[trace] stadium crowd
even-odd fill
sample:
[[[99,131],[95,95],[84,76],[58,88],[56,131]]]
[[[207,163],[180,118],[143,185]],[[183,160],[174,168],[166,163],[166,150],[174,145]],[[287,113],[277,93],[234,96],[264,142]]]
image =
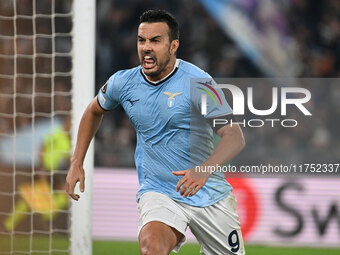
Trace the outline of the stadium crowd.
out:
[[[33,120],[51,119],[53,116],[70,114],[71,106],[70,98],[71,92],[72,60],[71,56],[72,46],[71,36],[72,24],[72,3],[67,1],[57,1],[53,9],[50,1],[38,1],[34,11],[32,1],[28,0],[16,1],[16,7],[13,1],[1,1],[0,6],[0,80],[1,84],[0,89],[1,100],[0,109],[1,116],[0,121],[0,134],[12,133],[14,126],[13,116],[15,108],[15,129],[31,124]],[[52,9],[56,15],[52,24],[51,19]],[[37,15],[46,15],[33,18],[33,12]],[[16,16],[13,20],[14,13]]]
[[[248,59],[233,40],[220,27],[198,0],[162,0],[158,1],[148,0],[115,1],[97,1],[96,68],[96,94],[99,89],[114,72],[139,65],[136,49],[136,40],[138,17],[143,11],[151,8],[166,9],[173,13],[179,21],[181,34],[178,58],[192,62],[205,70],[213,77],[266,77],[257,65]],[[1,19],[0,26],[1,30],[0,51],[1,56],[0,71],[1,87],[0,111],[3,115],[0,119],[0,133],[5,134],[13,131],[13,109],[16,109],[16,128],[30,124],[32,120],[31,113],[35,111],[35,120],[52,118],[46,115],[57,111],[57,115],[65,115],[70,110],[71,74],[72,67],[70,54],[72,45],[70,36],[60,35],[70,33],[72,29],[71,16],[63,18],[56,16],[54,32],[48,18],[36,18],[35,22],[26,18],[18,18],[16,22],[17,33],[23,35],[17,39],[15,52],[13,39],[14,27],[14,20]],[[340,90],[338,84],[329,81],[323,86],[309,86],[313,98],[308,106],[312,108],[313,122],[306,118],[300,118],[298,127],[291,129],[272,128],[268,126],[261,128],[244,128],[247,144],[246,150],[237,158],[244,162],[256,162],[265,158],[268,152],[272,159],[295,158],[307,161],[314,159],[317,155],[329,160],[340,154],[339,132],[340,112],[339,102]],[[296,48],[296,58],[300,61],[295,67],[296,77],[305,77],[340,78],[340,2],[335,0],[318,1],[296,0],[275,2],[284,21],[280,20],[282,29],[290,36]],[[96,137],[95,164],[101,166],[134,167],[134,150],[136,142],[135,133],[122,108],[118,107],[115,111],[108,113]],[[247,1],[247,10],[254,20],[262,19],[258,0]],[[30,0],[21,0],[17,8],[17,15],[32,15],[32,5]],[[270,106],[271,100],[269,88],[259,85],[256,89],[257,95],[266,95],[259,100]],[[2,1],[0,16],[13,16],[13,1]],[[71,9],[70,1],[56,1],[55,13],[69,13]],[[51,14],[51,6],[48,2],[38,1],[36,13]],[[16,72],[24,75],[17,77],[14,92],[13,79],[8,77],[14,74],[14,58],[10,56],[15,53],[23,55],[17,57]],[[33,28],[38,34],[61,33],[54,38],[54,49],[52,49],[52,38],[38,37],[33,42]],[[48,76],[52,71],[63,72],[67,76]],[[50,55],[52,51],[66,55],[58,57]],[[28,76],[34,72],[46,74],[42,76]],[[34,65],[32,59],[33,54],[36,54]],[[49,93],[54,90],[53,100]],[[36,93],[33,103],[31,95]],[[54,79],[54,89],[50,85]],[[16,93],[15,102],[12,94]],[[56,62],[52,66],[52,58]]]
[[[64,191],[64,182],[68,168],[70,144],[70,134],[69,122],[71,113],[72,69],[72,1],[52,1],[6,0],[0,2],[0,185],[1,189],[0,222],[0,233],[11,232],[15,230],[28,231],[47,231],[50,227],[50,220],[53,218],[53,226],[63,232],[67,231],[67,221],[68,213],[65,209],[68,205],[67,197]],[[51,219],[51,208],[51,200],[60,209]],[[67,146],[60,151],[59,142]],[[32,192],[45,195],[37,195],[32,199]],[[33,212],[34,218],[34,224],[29,214]]]
[[[113,72],[139,65],[136,50],[136,38],[139,13],[150,8],[167,9],[175,15],[180,25],[180,45],[178,57],[196,64],[214,77],[265,77],[264,73],[242,53],[229,36],[225,34],[200,3],[194,0],[181,1],[177,0],[161,1],[129,0],[131,1],[98,1],[97,18],[97,34],[96,93]],[[338,127],[340,126],[340,109],[339,104],[340,86],[329,79],[326,83],[320,81],[312,86],[303,85],[311,91],[312,99],[308,106],[312,109],[313,119],[306,117],[297,116],[298,124],[297,128],[273,128],[268,125],[261,128],[243,128],[247,144],[246,148],[237,159],[245,163],[255,163],[267,161],[271,163],[286,163],[285,160],[300,162],[312,162],[316,160],[330,161],[340,154],[340,148]],[[294,0],[277,2],[279,9],[283,16],[286,33],[290,36],[296,48],[297,58],[300,62],[295,71],[297,77],[328,78],[340,78],[340,2],[335,0],[318,1]],[[133,155],[136,140],[133,128],[121,107],[107,115],[104,119],[104,124],[97,134],[95,164],[99,166],[134,167]],[[260,95],[266,95],[259,99],[267,102],[267,108],[271,103],[271,98],[267,86],[258,86],[255,91]],[[255,20],[261,18],[257,0],[252,0],[248,7]]]

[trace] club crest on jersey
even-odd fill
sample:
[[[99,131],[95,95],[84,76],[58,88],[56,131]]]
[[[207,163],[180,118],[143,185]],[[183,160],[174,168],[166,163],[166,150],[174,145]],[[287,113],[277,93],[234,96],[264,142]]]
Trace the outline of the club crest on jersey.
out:
[[[162,93],[168,96],[168,99],[167,104],[169,108],[173,107],[175,103],[175,97],[183,93],[184,92],[176,92],[172,94],[173,93],[168,92],[164,92]]]

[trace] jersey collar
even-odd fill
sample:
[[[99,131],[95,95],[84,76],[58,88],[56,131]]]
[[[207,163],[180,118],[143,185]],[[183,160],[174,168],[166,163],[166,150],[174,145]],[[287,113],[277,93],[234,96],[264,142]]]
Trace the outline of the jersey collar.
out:
[[[177,72],[180,61],[179,59],[176,59],[176,61],[173,69],[168,75],[157,81],[152,81],[148,79],[144,72],[142,68],[140,70],[143,77],[146,81],[152,85],[156,86],[164,82],[170,78]]]

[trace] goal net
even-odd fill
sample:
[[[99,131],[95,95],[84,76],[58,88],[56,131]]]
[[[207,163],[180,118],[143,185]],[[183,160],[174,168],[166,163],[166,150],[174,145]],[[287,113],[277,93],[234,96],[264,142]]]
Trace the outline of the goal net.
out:
[[[79,68],[75,68],[79,41],[75,36],[80,33],[74,30],[81,21],[75,19],[76,10],[74,6],[79,6],[79,0],[0,0],[0,202],[0,254],[77,254],[70,247],[74,246],[71,242],[79,242],[71,234],[72,218],[71,213],[77,205],[71,205],[64,190],[65,178],[68,170],[75,129],[70,126],[78,126],[79,118],[84,110],[79,99],[79,94],[74,84],[79,78]],[[90,79],[82,85],[84,90],[93,90],[93,83]],[[95,72],[91,62],[86,71],[90,73]],[[90,212],[83,223],[88,226]],[[86,31],[89,24],[84,24],[81,30]],[[89,41],[93,41],[91,33],[88,33]],[[83,55],[93,56],[85,51]],[[84,100],[89,101],[86,92]],[[91,228],[87,227],[87,232],[91,232]],[[95,62],[88,57],[87,61]],[[85,41],[83,47],[88,44]]]

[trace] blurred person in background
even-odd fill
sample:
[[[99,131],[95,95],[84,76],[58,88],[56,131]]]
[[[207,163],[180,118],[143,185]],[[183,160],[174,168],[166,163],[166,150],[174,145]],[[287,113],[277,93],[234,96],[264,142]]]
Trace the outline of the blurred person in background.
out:
[[[18,190],[22,198],[17,200],[13,212],[5,219],[4,223],[6,230],[10,232],[15,230],[20,223],[31,213],[38,213],[41,215],[44,222],[48,222],[51,220],[56,218],[59,210],[66,210],[68,206],[68,202],[67,195],[63,193],[54,191],[52,190],[62,190],[64,183],[64,178],[55,174],[61,169],[67,169],[70,161],[71,142],[70,135],[70,117],[66,117],[64,121],[64,126],[60,126],[56,125],[54,129],[50,133],[45,136],[40,152],[40,160],[38,169],[36,170],[39,174],[35,175],[34,183],[29,182],[20,184]]]

